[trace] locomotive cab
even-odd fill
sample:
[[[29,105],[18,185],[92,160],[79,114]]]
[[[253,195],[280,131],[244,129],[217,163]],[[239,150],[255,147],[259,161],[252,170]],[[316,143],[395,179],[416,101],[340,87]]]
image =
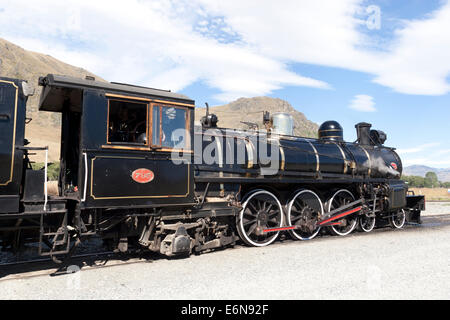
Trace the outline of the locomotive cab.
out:
[[[40,84],[43,88],[40,103],[40,110],[58,112],[62,113],[61,158],[61,169],[59,183],[61,196],[78,199],[82,208],[119,207],[133,205],[145,207],[155,207],[168,202],[166,198],[171,198],[170,204],[184,204],[193,202],[192,190],[193,186],[190,160],[192,156],[191,137],[193,130],[193,114],[194,102],[187,97],[167,91],[121,84],[96,81],[92,78],[80,79],[51,75],[40,79]],[[176,157],[179,163],[172,162],[172,154]]]

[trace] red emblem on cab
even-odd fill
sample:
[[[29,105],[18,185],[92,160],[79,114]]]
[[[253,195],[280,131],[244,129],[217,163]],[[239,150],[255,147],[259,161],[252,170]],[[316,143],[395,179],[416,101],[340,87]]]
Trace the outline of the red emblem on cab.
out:
[[[151,182],[154,178],[154,172],[148,169],[142,168],[135,170],[132,174],[132,179],[136,182],[144,184],[147,183]]]
[[[397,164],[393,162],[392,161],[391,166],[394,170],[397,170],[398,168]]]

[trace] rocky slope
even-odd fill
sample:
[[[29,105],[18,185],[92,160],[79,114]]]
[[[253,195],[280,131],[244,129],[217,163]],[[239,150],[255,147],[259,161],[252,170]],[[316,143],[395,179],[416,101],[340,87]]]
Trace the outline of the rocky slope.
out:
[[[39,112],[37,109],[41,90],[38,86],[38,77],[50,74],[58,74],[84,78],[88,75],[94,77],[98,80],[104,80],[99,77],[86,70],[62,62],[48,55],[34,52],[28,51],[12,43],[0,38],[0,76],[26,80],[35,87],[35,95],[29,99],[27,107],[27,116],[33,119],[31,123],[26,127],[26,138],[31,141],[31,146],[50,146],[50,161],[56,161],[59,159],[60,117],[59,113]],[[42,161],[42,156],[37,156],[35,161]]]
[[[27,116],[34,119],[26,128],[26,138],[31,142],[31,146],[50,146],[50,161],[58,161],[60,144],[60,117],[59,113],[39,112],[37,111],[41,90],[37,85],[39,77],[49,74],[56,74],[84,78],[89,75],[103,82],[104,80],[88,71],[65,63],[45,54],[28,51],[12,43],[0,38],[0,76],[26,80],[35,87],[36,91],[34,96],[29,99],[27,110]],[[276,112],[287,112],[293,115],[295,126],[294,134],[307,137],[316,137],[318,126],[306,118],[304,114],[296,110],[286,101],[268,97],[257,97],[253,98],[241,98],[226,105],[212,107],[211,111],[219,117],[219,127],[246,129],[249,127],[240,121],[257,123],[263,129],[262,119],[263,111],[268,111],[272,114]],[[198,121],[205,113],[205,108],[197,108],[195,116]],[[43,161],[42,155],[37,155],[33,160],[39,162]]]
[[[315,123],[308,120],[304,114],[294,109],[288,102],[281,99],[268,97],[256,97],[252,98],[241,98],[226,105],[211,107],[209,112],[216,114],[219,119],[218,127],[248,129],[248,125],[241,122],[252,122],[258,124],[259,128],[264,128],[263,123],[263,111],[268,111],[272,114],[278,112],[287,112],[293,116],[295,125],[294,134],[299,136],[310,137],[317,137],[318,125]],[[196,120],[198,120],[205,115],[206,109],[204,108],[196,108]]]

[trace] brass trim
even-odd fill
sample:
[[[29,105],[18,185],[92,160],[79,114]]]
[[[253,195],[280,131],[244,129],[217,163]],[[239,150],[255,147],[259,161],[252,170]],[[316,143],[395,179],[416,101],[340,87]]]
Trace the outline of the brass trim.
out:
[[[156,107],[159,108],[159,144],[158,146],[162,147],[162,140],[163,134],[162,136],[163,131],[162,124],[162,105],[160,105]],[[152,106],[156,105],[152,103]],[[152,120],[153,122],[153,119]]]
[[[151,151],[150,147],[133,147],[129,146],[111,145],[102,145],[102,148],[105,149],[110,149],[125,150],[129,150],[146,151]]]
[[[108,149],[127,150],[143,151],[154,152],[176,152],[183,153],[192,154],[195,152],[191,150],[177,149],[168,149],[164,148],[160,149],[152,149],[149,147],[131,147],[127,146],[109,145],[102,145],[103,150],[104,149]]]
[[[317,149],[315,147],[311,142],[312,141],[306,140],[310,145],[314,151],[316,156],[316,172],[319,172],[320,170],[320,159]]]
[[[195,105],[183,103],[169,101],[163,100],[152,99],[139,97],[122,95],[107,93],[104,95],[107,97],[119,98],[131,100],[138,100],[142,101],[151,102],[164,103],[177,105],[191,107],[191,108],[195,108]]]
[[[184,106],[186,107],[195,108],[195,105],[187,104],[183,103],[179,103],[170,101],[158,100],[152,100],[152,102],[158,103],[162,103],[172,105]]]
[[[248,161],[247,168],[249,169],[253,168],[254,164],[254,162],[253,145],[251,141],[247,139],[244,139],[246,146],[248,157]]]
[[[138,97],[122,95],[106,93],[105,96],[108,97],[118,98],[132,100],[137,100],[149,102],[153,101],[151,99]]]
[[[113,101],[120,101],[134,103],[130,101],[126,101],[115,99],[107,99],[107,123],[106,138],[106,142],[108,145],[112,145],[118,143],[116,142],[110,142],[109,139],[110,111],[110,102]],[[150,122],[147,120],[151,120],[148,118],[150,110],[150,105],[149,103],[137,102],[133,102],[136,104],[141,104],[146,106],[146,114],[147,112],[146,121],[146,131],[147,137],[148,137]],[[147,138],[147,142],[144,144],[140,144],[143,146],[150,147],[150,142],[148,138]],[[131,97],[130,99],[126,99],[128,100],[132,100]],[[138,99],[134,99],[138,101],[140,100]]]
[[[282,171],[285,171],[285,154],[284,149],[279,140],[280,139],[269,139],[266,141],[270,141],[272,145],[278,146],[279,148],[280,153],[281,157],[281,161],[279,165],[279,169]]]
[[[342,130],[338,129],[329,129],[327,130],[319,130],[319,133],[324,132],[342,132]]]
[[[191,150],[178,149],[162,148],[163,149],[158,149],[153,151],[160,152],[170,152],[187,153],[192,154],[195,152]]]
[[[4,183],[0,183],[0,186],[5,186],[12,182],[13,178],[14,169],[15,157],[15,149],[16,131],[17,119],[18,99],[19,87],[13,82],[10,81],[0,80],[1,84],[2,83],[10,84],[16,89],[15,98],[14,121],[13,130],[12,153],[11,151],[11,164],[10,177],[8,181]]]
[[[191,129],[191,125],[190,120],[191,116],[190,114],[191,110],[178,106],[170,105],[170,103],[161,104],[159,103],[150,103],[151,115],[151,147],[157,147],[161,148],[165,150],[180,150],[164,146],[162,146],[162,134],[163,130],[162,125],[162,107],[171,107],[183,110],[185,110],[186,114],[185,123],[185,128],[186,132],[189,132],[186,143],[186,150],[191,150],[192,148],[191,133],[190,135]],[[158,107],[159,111],[159,144],[157,145],[153,144],[153,109]]]
[[[219,168],[223,168],[223,150],[221,141],[216,136],[215,140],[218,150],[218,155],[219,161],[218,166],[219,164]],[[223,182],[220,185],[220,189],[221,195],[223,195],[225,191]],[[219,177],[222,178],[223,178],[224,175],[222,170],[219,173]]]
[[[126,147],[115,142],[109,142],[109,125],[110,105],[110,101],[122,101],[115,99],[108,99],[107,114],[107,122],[106,141],[107,145],[102,145],[102,148],[108,149],[127,150],[150,151],[152,152],[152,147],[159,147],[159,149],[153,151],[166,152],[175,152],[194,153],[191,149],[191,143],[190,134],[187,138],[186,145],[186,150],[182,149],[176,149],[168,147],[161,148],[162,146],[162,107],[172,107],[186,111],[185,127],[186,131],[190,133],[190,110],[179,106],[172,106],[170,104],[161,104],[137,102],[134,103],[145,105],[147,106],[146,128],[147,142],[139,146],[133,146],[130,142]],[[159,122],[160,130],[159,145],[153,144],[153,109],[154,107],[159,109],[159,113],[160,117]],[[107,97],[119,98],[121,99],[146,101],[149,99],[139,98],[141,99],[136,98],[110,94],[106,94]]]
[[[94,161],[101,158],[120,159],[131,159],[146,160],[146,157],[131,157],[109,156],[96,156],[91,159],[91,174],[90,195],[94,200],[125,199],[135,199],[158,198],[185,198],[189,195],[190,191],[190,163],[187,164],[188,175],[187,180],[187,193],[184,195],[171,195],[149,196],[135,196],[113,197],[96,197],[93,193],[93,187],[94,165]]]
[[[279,143],[279,148],[282,160],[281,163],[280,169],[283,171],[285,171],[285,155],[283,147]]]
[[[345,153],[339,144],[336,144],[336,145],[339,149],[343,158],[344,162],[344,170],[343,174],[346,174],[348,169],[347,164],[347,160],[345,154]]]
[[[371,172],[372,162],[369,154],[368,151],[361,146],[359,144],[359,147],[363,150],[367,157],[369,162],[368,176],[370,177],[371,176]]]

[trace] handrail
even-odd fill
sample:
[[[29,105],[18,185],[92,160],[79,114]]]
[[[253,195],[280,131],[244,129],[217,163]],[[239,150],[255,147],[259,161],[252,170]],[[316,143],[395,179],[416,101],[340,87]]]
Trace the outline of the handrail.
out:
[[[81,200],[81,202],[85,202],[86,201],[87,191],[87,187],[88,171],[87,154],[88,153],[83,153],[85,169],[85,175],[84,184],[83,188],[84,188],[83,192],[83,196]]]
[[[44,211],[47,211],[48,193],[48,185],[47,181],[48,171],[48,147],[45,147],[45,170],[44,191],[45,195],[44,206]]]
[[[36,151],[41,151],[48,150],[48,146],[46,147],[30,147],[22,146],[18,146],[15,148],[19,150]]]

